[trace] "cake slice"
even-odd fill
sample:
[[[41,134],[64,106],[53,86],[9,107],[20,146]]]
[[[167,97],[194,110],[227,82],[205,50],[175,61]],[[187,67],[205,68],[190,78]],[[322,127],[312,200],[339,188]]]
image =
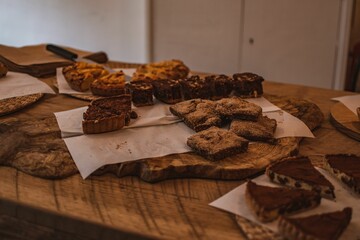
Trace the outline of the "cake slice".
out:
[[[360,157],[355,155],[349,154],[335,154],[333,155],[325,155],[325,165],[326,169],[346,185],[353,191],[358,194],[360,194]]]
[[[166,80],[162,80],[152,81],[153,88],[154,92],[154,96],[159,100],[165,103],[172,104],[177,103],[182,101],[182,93],[180,80],[175,80],[170,79]]]
[[[230,126],[230,130],[238,135],[243,137],[249,140],[258,141],[263,141],[271,143],[276,143],[276,139],[274,137],[274,133],[276,129],[277,123],[275,119],[271,119],[265,116],[260,116],[256,122],[254,121],[249,121],[236,119],[231,122]]]
[[[301,189],[282,188],[265,186],[259,185],[249,180],[246,187],[245,197],[249,207],[252,209],[258,219],[262,222],[267,222],[272,221],[276,219],[281,215],[287,215],[310,209],[315,207],[319,205],[321,201],[321,198],[319,194],[315,192]]]
[[[292,240],[304,239],[305,240],[334,240],[338,239],[350,223],[352,215],[352,209],[346,206],[342,211],[338,211],[314,215],[308,216],[309,217],[296,218],[280,217],[278,228],[281,235],[287,239]]]
[[[103,98],[92,101],[86,111],[83,115],[82,127],[85,134],[92,134],[108,132],[118,130],[124,127],[128,118],[130,118],[131,104],[131,99],[129,95],[123,95],[114,97]]]
[[[129,84],[127,86],[131,94],[133,104],[137,107],[145,106],[154,105],[153,96],[153,87],[151,83],[147,81],[134,81],[136,82],[132,82]]]
[[[309,158],[304,156],[300,156],[298,157],[292,157],[286,158],[267,167],[266,171],[266,175],[270,178],[271,181],[278,183],[282,185],[294,188],[300,188],[308,190],[312,190],[318,192],[322,196],[328,198],[335,198],[334,190],[334,186],[318,171],[315,168],[311,163]]]
[[[216,111],[222,116],[226,119],[241,119],[245,120],[256,121],[258,118],[262,113],[262,108],[256,104],[250,103],[238,97],[233,97],[229,98],[224,98],[215,102],[217,103],[216,107]]]
[[[214,101],[201,99],[194,99],[178,103],[170,107],[170,111],[175,115],[182,119],[186,125],[197,132],[207,129],[213,126],[221,126],[222,122],[221,118],[215,110],[216,104]]]
[[[211,75],[204,78],[211,82],[211,99],[214,100],[218,100],[220,99],[229,97],[232,91],[232,78],[228,77],[227,75],[221,74],[219,75]]]
[[[195,134],[189,137],[187,141],[187,145],[191,148],[198,154],[210,160],[218,160],[237,154],[241,153],[246,151],[248,147],[248,142],[246,139],[242,138],[231,132],[217,127],[212,127],[208,129]]]

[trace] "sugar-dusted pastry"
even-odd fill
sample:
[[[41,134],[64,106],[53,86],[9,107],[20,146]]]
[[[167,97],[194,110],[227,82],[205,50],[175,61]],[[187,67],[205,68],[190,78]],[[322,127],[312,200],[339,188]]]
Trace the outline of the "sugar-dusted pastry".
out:
[[[242,138],[231,132],[217,127],[212,127],[208,129],[197,133],[189,137],[187,141],[187,145],[193,149],[196,153],[210,160],[218,160],[241,153],[245,152],[248,147],[248,142],[246,139]]]
[[[259,116],[261,116],[262,112],[262,108],[259,106],[255,104],[246,101],[238,97],[233,97],[229,98],[224,98],[217,101],[216,102],[216,111],[222,116],[227,119],[239,119],[255,121],[257,120]]]
[[[230,130],[238,135],[243,137],[249,140],[258,141],[264,141],[272,143],[276,143],[276,139],[274,137],[274,133],[276,129],[277,123],[275,119],[271,119],[265,116],[261,116],[256,120],[258,121],[251,121],[238,119],[234,119],[231,123],[230,126]]]

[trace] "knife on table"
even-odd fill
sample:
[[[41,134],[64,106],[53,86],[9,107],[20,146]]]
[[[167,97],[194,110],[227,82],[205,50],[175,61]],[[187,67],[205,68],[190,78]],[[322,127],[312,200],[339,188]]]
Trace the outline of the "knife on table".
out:
[[[80,62],[93,63],[98,64],[98,63],[90,59],[86,58],[82,58],[78,56],[79,55],[75,53],[63,48],[56,45],[51,44],[47,44],[45,49],[56,54],[66,59],[76,62]],[[105,69],[111,73],[117,72],[115,70],[103,65],[102,65]],[[128,83],[129,82],[131,81],[131,77],[125,74],[125,79]]]

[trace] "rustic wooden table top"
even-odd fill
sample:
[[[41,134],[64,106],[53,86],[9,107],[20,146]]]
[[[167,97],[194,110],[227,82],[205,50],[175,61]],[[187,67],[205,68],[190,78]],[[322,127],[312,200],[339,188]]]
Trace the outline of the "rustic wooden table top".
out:
[[[118,178],[110,174],[99,176],[92,176],[84,181],[79,174],[60,180],[49,180],[33,177],[9,167],[0,167],[0,234],[9,238],[14,237],[21,239],[41,236],[56,239],[84,239],[151,238],[202,239],[245,239],[237,224],[234,215],[209,206],[208,204],[239,185],[244,181],[227,181],[196,179],[181,179],[167,180],[156,183],[148,183],[141,180],[137,177],[128,177]],[[325,120],[320,128],[314,131],[315,139],[303,139],[300,145],[300,154],[305,155],[331,154],[338,153],[352,153],[360,155],[360,142],[354,140],[337,131],[329,122],[330,109],[335,103],[330,98],[352,94],[348,92],[321,89],[266,81],[264,85],[264,90],[267,94],[284,95],[306,99],[316,103],[325,115]],[[5,116],[0,117],[0,121],[15,118],[19,120],[50,115],[54,112],[72,109],[76,107],[85,106],[88,102],[63,95],[47,95],[38,102],[18,112]],[[45,82],[52,84],[55,78],[46,78]]]

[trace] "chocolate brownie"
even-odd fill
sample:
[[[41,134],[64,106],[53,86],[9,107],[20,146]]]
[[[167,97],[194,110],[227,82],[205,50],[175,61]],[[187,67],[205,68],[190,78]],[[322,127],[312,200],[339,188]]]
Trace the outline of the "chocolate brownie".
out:
[[[182,101],[182,99],[181,80],[174,80],[171,79],[167,80],[162,80],[152,81],[152,83],[154,91],[154,96],[159,100],[165,103],[172,104]]]
[[[129,89],[132,99],[133,104],[137,107],[153,105],[154,104],[153,97],[153,87],[151,83],[146,81],[135,81],[127,85],[128,90]]]
[[[232,78],[229,77],[225,75],[221,74],[222,75],[214,75],[206,76],[205,79],[211,82],[211,99],[214,100],[218,100],[220,99],[229,97],[232,91]]]
[[[292,157],[286,158],[267,167],[266,174],[270,179],[272,181],[288,187],[299,188],[316,191],[322,196],[328,198],[335,198],[334,190],[334,186],[318,171],[315,168],[312,164],[309,158],[304,156],[300,156],[296,157]]]
[[[189,127],[197,132],[204,130],[213,126],[222,126],[222,120],[215,110],[216,104],[214,101],[201,99],[194,99],[178,103],[170,107],[170,111],[175,115],[184,120],[184,123]]]
[[[263,94],[263,90],[262,83],[264,81],[263,77],[253,73],[245,72],[247,73],[237,73],[233,75],[233,89],[236,96],[249,97],[258,97],[262,95]]]
[[[295,218],[281,217],[279,222],[278,227],[280,234],[287,239],[295,240],[296,239],[333,240],[337,240],[348,226],[351,220],[352,216],[352,208],[347,207],[340,211],[330,212],[321,214],[313,215],[307,217]]]
[[[195,99],[199,98],[204,99],[210,99],[211,97],[211,83],[209,79],[207,78],[201,78],[197,75],[194,75],[181,81],[184,100]]]
[[[229,98],[224,98],[220,100],[216,101],[216,111],[222,116],[226,119],[240,119],[253,121],[257,121],[258,117],[262,114],[262,108],[256,104],[250,103],[238,97],[233,97]]]
[[[242,138],[231,132],[217,127],[212,127],[208,129],[197,133],[189,137],[187,141],[187,145],[193,149],[196,153],[210,160],[218,160],[241,153],[245,152],[248,147],[248,142],[246,139]]]
[[[326,169],[342,182],[346,185],[353,191],[358,194],[360,194],[360,157],[352,154],[330,154],[325,156],[325,165]]]
[[[276,219],[281,215],[288,215],[313,208],[319,205],[321,201],[321,197],[317,192],[300,189],[295,189],[272,187],[259,185],[251,181],[249,181],[246,186],[245,197],[249,207],[252,209],[258,219],[263,222],[267,222],[272,221]]]
[[[265,116],[260,116],[257,121],[251,121],[236,119],[233,120],[230,125],[230,130],[238,135],[243,137],[249,140],[258,141],[263,141],[271,143],[275,143],[277,142],[275,138],[274,137],[274,133],[276,129],[277,123],[275,119],[271,119]]]

